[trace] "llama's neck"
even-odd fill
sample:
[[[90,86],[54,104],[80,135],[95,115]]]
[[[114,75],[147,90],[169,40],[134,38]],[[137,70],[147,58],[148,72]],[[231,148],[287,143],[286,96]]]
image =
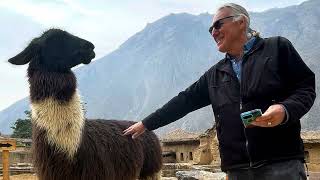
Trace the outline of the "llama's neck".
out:
[[[32,102],[45,100],[44,99],[52,97],[53,98],[60,102],[67,102],[71,99],[74,94],[76,90],[76,78],[72,71],[70,70],[66,72],[53,72],[37,70],[32,69],[29,65],[28,72],[28,73],[30,88],[30,97]]]
[[[30,92],[32,116],[32,122],[38,127],[46,131],[46,138],[49,144],[57,148],[57,150],[67,154],[72,159],[78,148],[81,141],[81,134],[84,123],[84,116],[82,106],[79,95],[76,91],[76,84],[75,78],[72,72],[63,74],[41,72],[37,72],[29,76],[30,88]]]

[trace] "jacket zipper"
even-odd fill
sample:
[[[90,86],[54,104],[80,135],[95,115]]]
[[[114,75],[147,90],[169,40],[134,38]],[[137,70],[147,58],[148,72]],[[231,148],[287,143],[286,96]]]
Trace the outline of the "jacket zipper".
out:
[[[244,79],[242,78],[243,70],[243,63],[245,59],[244,57],[247,56],[248,56],[254,52],[258,49],[260,48],[261,44],[257,43],[256,46],[257,47],[252,47],[252,50],[248,52],[248,53],[243,56],[243,58],[241,65],[241,70],[240,79]],[[244,126],[244,133],[246,141],[246,149],[249,160],[250,168],[254,167],[253,166],[252,158],[251,157],[249,151],[249,144],[245,128]],[[237,77],[234,77],[238,80],[240,89],[240,102],[239,107],[241,113],[243,106],[242,98],[242,94],[241,81],[239,81]]]
[[[245,55],[244,55],[242,60],[241,67],[240,79],[242,80],[239,81],[240,87],[240,112],[241,112],[243,107],[242,102],[242,88],[241,83],[242,85],[241,81],[243,80],[242,76],[243,78],[243,64],[245,59]],[[245,127],[243,128],[246,141],[246,150],[249,160],[249,164],[251,169],[253,165],[251,157],[249,151],[249,144],[248,139],[246,134],[246,130]]]
[[[243,107],[242,96],[242,88],[241,84],[243,84],[240,82],[244,79],[242,78],[243,76],[243,65],[245,61],[245,57],[247,57],[258,49],[261,45],[255,47],[254,48],[253,46],[252,51],[250,51],[242,57],[241,70],[240,77],[241,81],[240,81],[239,80],[240,90],[240,106],[239,108],[241,113]],[[252,158],[251,158],[249,150],[249,144],[246,132],[246,128],[244,126],[244,133],[246,141],[246,149],[249,160],[250,169],[251,167],[252,169],[253,165]]]

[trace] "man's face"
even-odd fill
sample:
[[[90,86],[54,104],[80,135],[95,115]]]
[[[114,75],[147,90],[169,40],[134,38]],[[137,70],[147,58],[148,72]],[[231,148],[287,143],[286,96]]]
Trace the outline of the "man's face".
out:
[[[214,23],[216,28],[213,28],[212,33],[212,35],[214,39],[215,40],[219,51],[225,53],[229,53],[233,51],[237,44],[242,34],[241,35],[243,26],[237,21],[233,21],[233,17],[230,9],[228,8],[223,8],[217,12],[213,18],[213,25]]]

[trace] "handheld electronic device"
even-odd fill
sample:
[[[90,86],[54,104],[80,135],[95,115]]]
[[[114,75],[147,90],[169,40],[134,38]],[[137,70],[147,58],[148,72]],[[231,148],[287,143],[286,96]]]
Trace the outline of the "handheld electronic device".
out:
[[[253,110],[241,113],[240,115],[243,123],[245,126],[246,127],[247,127],[258,117],[262,115],[261,109],[255,109]]]

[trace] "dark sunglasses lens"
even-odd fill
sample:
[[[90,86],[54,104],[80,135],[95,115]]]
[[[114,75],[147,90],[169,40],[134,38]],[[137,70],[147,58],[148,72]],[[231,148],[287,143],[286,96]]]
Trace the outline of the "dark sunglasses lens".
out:
[[[219,20],[215,22],[209,29],[209,33],[212,34],[213,30],[218,30],[222,27],[223,23]]]
[[[214,30],[215,29],[219,30],[222,26],[223,23],[219,20],[214,24],[213,28],[214,26]]]

